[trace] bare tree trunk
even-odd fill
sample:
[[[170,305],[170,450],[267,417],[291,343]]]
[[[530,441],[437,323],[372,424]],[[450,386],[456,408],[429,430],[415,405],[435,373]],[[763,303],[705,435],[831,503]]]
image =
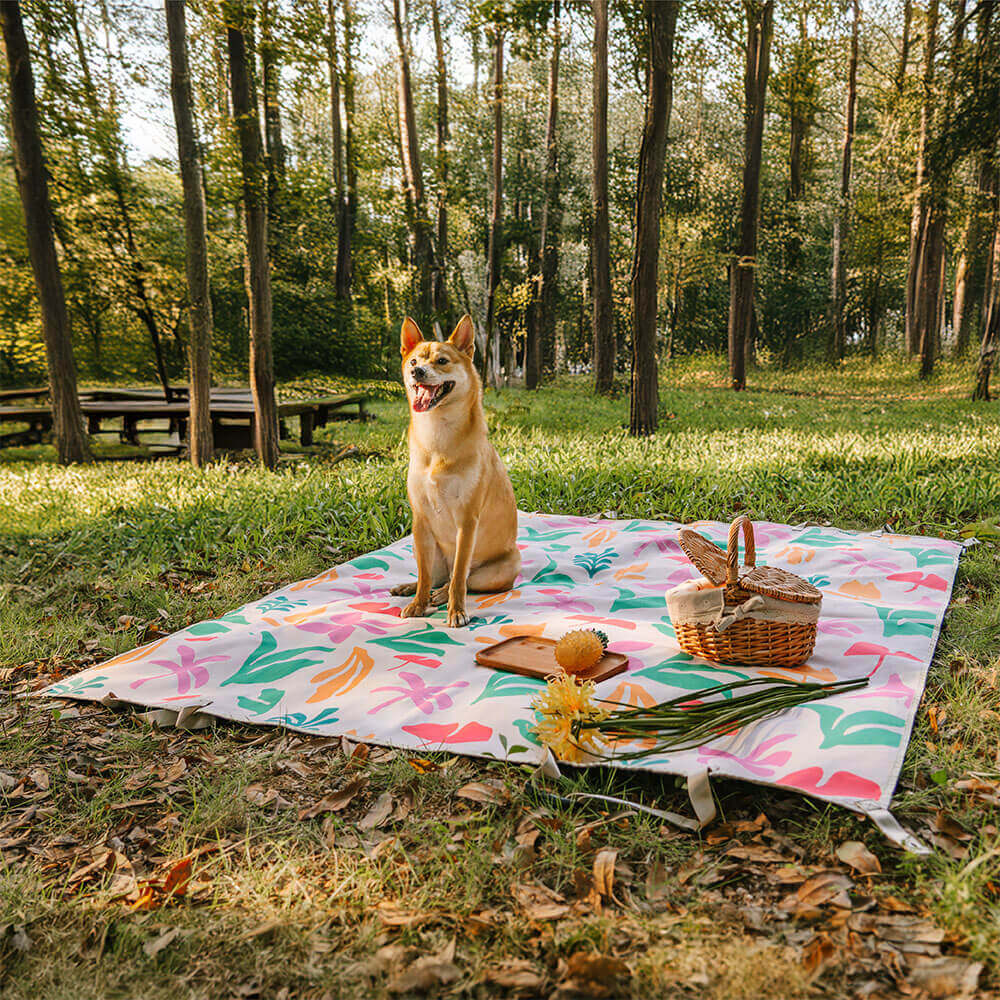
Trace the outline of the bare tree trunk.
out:
[[[273,365],[271,285],[268,255],[267,224],[266,173],[256,104],[251,87],[252,63],[248,54],[245,31],[253,25],[243,18],[242,4],[228,0],[225,6],[233,109],[240,140],[247,252],[245,273],[250,315],[250,379],[255,411],[254,427],[256,451],[262,464],[269,469],[276,467],[278,454],[278,433]]]
[[[844,244],[848,237],[850,214],[850,185],[857,91],[858,33],[860,13],[858,0],[853,0],[853,14],[850,53],[848,67],[848,86],[839,201],[834,220],[832,282],[832,303],[831,358],[837,360],[844,358],[846,344],[844,309],[846,297],[845,259]]]
[[[183,189],[186,250],[185,261],[189,295],[190,345],[189,351],[190,385],[188,437],[190,458],[194,466],[203,466],[213,458],[213,439],[210,409],[211,375],[211,348],[213,325],[206,232],[206,206],[201,163],[193,118],[191,84],[186,35],[185,0],[165,0],[164,4],[167,24],[171,73],[171,90],[178,144],[178,156]]]
[[[546,132],[545,185],[539,251],[541,255],[538,321],[535,326],[539,349],[540,376],[544,380],[550,380],[556,375],[556,302],[560,233],[562,218],[559,183],[557,124],[560,51],[560,0],[553,0],[552,50],[549,64],[548,87],[548,106]]]
[[[752,0],[746,0],[747,36],[745,82],[746,113],[743,194],[740,222],[740,233],[735,260],[730,271],[730,307],[728,337],[731,387],[737,390],[745,389],[745,344],[752,331],[754,320],[753,301],[755,280],[759,208],[761,158],[765,100],[770,56],[774,3],[770,0],[762,4]]]
[[[674,41],[679,1],[644,0],[643,6],[649,49],[648,53],[644,126],[638,166],[634,254],[631,280],[633,320],[630,422],[630,435],[645,436],[654,433],[658,425],[658,371],[656,349],[660,215],[665,154],[672,106]]]
[[[26,240],[38,295],[46,350],[54,434],[59,463],[88,462],[91,456],[77,393],[77,376],[60,269],[54,242],[52,214],[46,172],[38,126],[38,117],[29,47],[24,32],[19,0],[9,0],[0,4],[0,23],[7,57],[11,138],[17,182],[24,215]]]
[[[592,238],[593,352],[596,392],[607,395],[613,390],[615,357],[615,344],[612,320],[608,184],[607,119],[608,88],[608,0],[592,0],[594,23],[593,56],[593,177],[592,196],[594,217]]]
[[[920,341],[916,321],[916,306],[918,261],[921,235],[926,229],[927,199],[925,165],[933,103],[933,89],[935,72],[934,61],[936,52],[939,0],[929,0],[925,20],[925,46],[920,125],[914,201],[911,223],[905,306],[905,327],[907,348],[910,354],[916,354],[919,349]]]
[[[496,293],[499,285],[503,250],[502,242],[503,168],[502,142],[503,134],[503,53],[504,39],[502,30],[496,26],[493,47],[493,100],[494,134],[492,164],[493,191],[489,233],[487,298],[485,339],[486,345],[484,361],[486,381],[497,389],[501,385],[499,332],[496,328],[495,317]]]
[[[335,7],[335,0],[327,0],[327,59],[330,88],[330,104],[332,161],[331,168],[336,204],[337,236],[337,251],[335,281],[335,296],[341,300],[350,300],[351,274],[349,212],[346,196],[343,132],[341,122],[341,96],[340,79],[337,61],[337,41]]]
[[[416,302],[418,314],[424,317],[432,317],[435,312],[433,288],[434,252],[429,221],[426,209],[425,196],[412,92],[409,52],[404,21],[402,0],[393,0],[393,18],[399,55],[398,72],[398,118],[404,185],[413,259],[416,270]]]
[[[278,208],[285,170],[285,152],[282,139],[280,111],[278,100],[280,80],[280,65],[277,48],[274,38],[274,13],[271,6],[273,0],[261,0],[261,35],[260,46],[265,140],[267,156],[269,230],[273,239],[278,215]]]
[[[432,25],[435,43],[437,104],[436,126],[437,183],[436,263],[433,294],[436,317],[446,330],[452,328],[447,285],[448,241],[448,223],[447,202],[448,198],[449,144],[447,62],[441,26],[438,0],[431,0]]]

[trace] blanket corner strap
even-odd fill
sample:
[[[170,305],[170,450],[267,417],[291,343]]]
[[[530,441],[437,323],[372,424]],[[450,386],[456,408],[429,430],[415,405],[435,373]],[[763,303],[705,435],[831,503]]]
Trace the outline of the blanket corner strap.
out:
[[[874,800],[856,800],[854,804],[855,808],[870,819],[890,842],[916,855],[927,856],[933,853],[932,849],[921,840],[904,827],[899,822],[888,809]]]

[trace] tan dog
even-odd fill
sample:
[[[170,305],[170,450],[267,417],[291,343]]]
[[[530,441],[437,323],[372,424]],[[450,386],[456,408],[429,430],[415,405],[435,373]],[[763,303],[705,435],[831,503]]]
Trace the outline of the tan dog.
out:
[[[404,618],[424,616],[428,606],[448,602],[447,626],[460,627],[469,623],[465,605],[467,591],[496,592],[511,589],[521,567],[521,556],[516,544],[517,522],[516,502],[507,471],[488,439],[482,403],[482,386],[472,361],[475,349],[473,324],[469,315],[462,318],[447,342],[425,341],[415,322],[408,317],[402,325],[401,342],[404,382],[410,404],[408,495],[412,507],[414,543],[418,575],[417,583],[396,586],[391,593],[415,596],[402,613]]]

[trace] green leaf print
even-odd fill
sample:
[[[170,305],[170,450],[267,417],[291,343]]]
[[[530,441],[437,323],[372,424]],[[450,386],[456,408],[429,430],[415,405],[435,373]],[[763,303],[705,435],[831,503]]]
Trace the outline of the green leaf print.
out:
[[[284,696],[284,690],[273,688],[264,688],[259,693],[256,699],[242,695],[237,698],[238,706],[255,714],[260,714],[274,708]]]
[[[539,679],[527,678],[520,675],[496,671],[491,674],[484,689],[472,703],[474,704],[481,700],[502,697],[532,695],[545,686],[545,682]]]
[[[328,655],[331,651],[329,647],[301,647],[277,651],[277,641],[272,633],[265,632],[258,647],[244,662],[238,671],[230,677],[220,683],[220,687],[232,684],[256,684],[270,682],[281,679],[301,669],[314,666],[323,662],[323,657],[308,657],[304,654],[319,652]]]
[[[439,653],[443,653],[446,646],[458,646],[463,645],[454,639],[445,631],[426,626],[423,631],[414,631],[401,635],[391,635],[368,640],[367,644],[387,647],[398,652],[415,653],[422,653],[432,650]]]
[[[610,608],[611,613],[622,610],[648,608],[663,608],[665,604],[664,594],[655,594],[646,596],[640,595],[630,590],[622,588],[614,588],[619,594]]]
[[[902,730],[905,725],[905,719],[884,712],[867,710],[855,712],[845,715],[845,710],[834,706],[806,704],[802,707],[817,713],[824,736],[820,749],[850,745],[899,747],[903,732],[892,732],[888,727]]]
[[[899,635],[908,635],[932,636],[937,617],[934,612],[912,609],[902,609],[894,610],[877,606],[877,613],[882,621],[884,638]]]
[[[547,565],[535,574],[527,583],[532,585],[537,584],[551,584],[574,585],[574,580],[568,574],[557,572],[557,563],[551,557],[547,557],[548,559]]]

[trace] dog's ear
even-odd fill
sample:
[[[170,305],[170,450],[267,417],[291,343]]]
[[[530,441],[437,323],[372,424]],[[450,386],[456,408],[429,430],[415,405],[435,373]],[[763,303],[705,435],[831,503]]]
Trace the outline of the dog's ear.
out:
[[[422,333],[414,320],[407,315],[402,325],[401,332],[401,353],[404,358],[424,339]]]
[[[472,357],[475,351],[475,336],[473,322],[470,316],[466,314],[459,321],[450,337],[448,342],[458,350],[463,352]]]

